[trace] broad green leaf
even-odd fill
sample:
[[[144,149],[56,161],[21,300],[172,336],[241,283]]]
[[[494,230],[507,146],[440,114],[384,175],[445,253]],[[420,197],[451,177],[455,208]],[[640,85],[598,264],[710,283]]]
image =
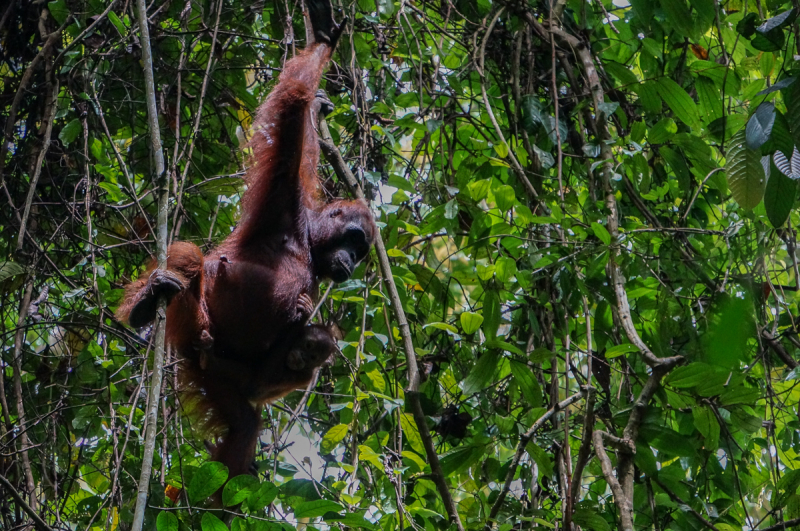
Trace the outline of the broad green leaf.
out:
[[[484,330],[485,335],[489,339],[496,337],[500,323],[501,317],[499,296],[496,291],[492,290],[485,292],[483,304]]]
[[[517,271],[517,265],[514,259],[507,257],[500,257],[495,264],[496,268],[495,274],[498,281],[505,283],[512,281]]]
[[[447,323],[439,322],[432,322],[434,323],[429,323],[423,326],[423,329],[432,328],[445,331],[452,334],[457,334],[458,331],[456,327]]]
[[[540,477],[551,477],[554,471],[554,467],[552,459],[548,453],[532,441],[525,446],[526,451],[539,467]]]
[[[482,315],[471,312],[462,312],[460,315],[460,321],[462,329],[465,334],[470,335],[478,331],[484,319]]]
[[[278,496],[278,488],[272,483],[268,481],[265,481],[248,497],[247,502],[248,508],[252,511],[257,511],[262,509],[271,503]]]
[[[548,360],[552,359],[555,355],[552,351],[544,347],[538,347],[529,354],[529,358],[532,363],[541,363]]]
[[[701,113],[708,117],[709,122],[713,121],[722,117],[723,113],[723,104],[720,91],[710,79],[703,77],[699,77],[695,83],[695,89],[697,93]]]
[[[762,428],[762,419],[759,417],[741,409],[738,409],[731,412],[731,423],[737,428],[748,434],[754,433]]]
[[[486,340],[486,343],[483,345],[488,349],[497,349],[508,352],[516,354],[520,356],[524,356],[524,352],[518,347],[508,342],[497,339]]]
[[[8,278],[21,274],[25,272],[25,267],[15,262],[9,261],[4,262],[0,263],[0,281],[4,281]]]
[[[653,81],[646,81],[634,87],[634,90],[637,94],[645,110],[650,113],[659,113],[661,109],[662,98],[660,97],[657,82]]]
[[[491,381],[497,368],[501,356],[498,352],[491,350],[483,354],[477,361],[470,372],[465,379],[462,385],[462,390],[465,395],[469,396],[485,388]]]
[[[766,34],[774,30],[779,29],[791,23],[794,19],[794,9],[789,9],[789,10],[768,19],[762,24],[756,28],[757,32]]]
[[[516,195],[513,188],[508,185],[501,185],[494,191],[495,201],[499,209],[505,212],[511,209],[514,205],[516,201]]]
[[[775,105],[771,102],[766,102],[761,104],[753,115],[749,118],[746,128],[746,144],[749,149],[753,150],[757,150],[769,140],[775,120]]]
[[[64,144],[68,145],[76,139],[82,130],[82,125],[79,119],[75,118],[62,128],[58,136],[59,138]]]
[[[668,117],[665,117],[655,124],[648,133],[648,141],[652,144],[660,144],[665,143],[670,140],[673,135],[678,132],[677,126],[673,119]]]
[[[471,196],[474,201],[480,201],[486,198],[488,195],[490,185],[490,181],[486,179],[474,181],[469,183],[468,187]]]
[[[791,470],[783,472],[785,473],[778,481],[777,486],[779,493],[772,505],[777,508],[783,506],[789,497],[796,494],[798,487],[800,487],[800,470]]]
[[[425,455],[424,446],[412,414],[410,413],[404,413],[401,417],[401,427],[403,431],[403,436],[413,450],[421,455]]]
[[[785,117],[794,140],[795,145],[800,145],[800,82],[795,82],[790,85],[781,91],[783,101],[787,109]]]
[[[158,515],[156,522],[157,531],[178,531],[178,520],[176,516],[172,512],[166,511],[161,511]]]
[[[706,363],[694,362],[685,366],[679,367],[670,372],[665,379],[666,383],[676,388],[690,388],[695,386],[708,379],[710,375],[714,375],[714,369]]]
[[[202,531],[228,531],[226,524],[211,512],[204,512],[201,521],[201,527]]]
[[[727,155],[726,172],[728,183],[734,198],[743,208],[755,208],[763,197],[766,184],[764,169],[761,163],[761,156],[759,152],[750,149],[746,146],[745,137],[745,130],[740,130],[733,138]]]
[[[474,445],[466,445],[457,448],[440,457],[440,461],[444,474],[449,475],[465,469],[471,465],[483,455],[487,447]]]
[[[667,76],[658,80],[657,85],[658,91],[666,104],[675,114],[675,116],[687,125],[695,129],[699,129],[699,116],[696,104],[681,86]],[[665,0],[668,1],[683,1],[681,0]]]
[[[712,452],[716,450],[719,442],[720,428],[716,415],[709,407],[696,407],[692,409],[694,425],[705,439],[705,448]]]
[[[731,297],[726,294],[718,298],[718,303],[711,307],[709,314],[710,319],[708,333],[704,338],[706,345],[704,352],[704,360],[712,365],[721,367],[727,370],[734,370],[738,369],[740,361],[747,359],[751,350],[747,344],[749,338],[755,337],[755,330],[752,312],[753,308],[752,301],[736,297]]]
[[[224,484],[228,477],[228,470],[226,466],[219,462],[205,462],[194,474],[188,486],[187,492],[189,498],[192,503],[196,503],[201,501],[210,496],[220,488]]]
[[[330,428],[322,439],[320,451],[324,454],[330,454],[339,443],[346,437],[350,427],[346,424],[340,424]]]
[[[606,245],[610,245],[611,241],[611,236],[607,229],[602,225],[596,222],[592,222],[591,226],[594,233],[596,237],[602,241]]]
[[[296,518],[314,518],[322,516],[329,512],[338,513],[345,509],[338,503],[330,500],[321,499],[307,502],[303,502],[292,508]]]
[[[525,364],[512,360],[510,363],[510,368],[515,380],[527,402],[530,407],[540,407],[542,404],[542,393],[541,388],[536,380],[534,372]]]
[[[573,522],[585,529],[589,529],[593,531],[611,531],[611,527],[605,519],[593,510],[589,509],[577,509],[573,514]]]
[[[684,0],[660,0],[662,8],[667,16],[666,19],[668,24],[684,37],[696,40],[696,37],[692,21],[691,11]]]
[[[258,480],[251,475],[247,474],[235,477],[226,483],[222,495],[224,506],[234,506],[240,504],[250,496],[259,486]]]
[[[797,193],[797,181],[791,179],[773,166],[764,194],[764,204],[770,224],[775,228],[779,228],[783,226],[788,218],[794,203]]]
[[[628,353],[634,352],[638,352],[639,350],[635,345],[626,343],[613,346],[607,349],[605,355],[606,358],[609,359],[621,356]]]
[[[119,18],[113,10],[108,13],[108,18],[112,23],[115,27],[121,36],[125,36],[127,33],[127,29],[124,24]]]

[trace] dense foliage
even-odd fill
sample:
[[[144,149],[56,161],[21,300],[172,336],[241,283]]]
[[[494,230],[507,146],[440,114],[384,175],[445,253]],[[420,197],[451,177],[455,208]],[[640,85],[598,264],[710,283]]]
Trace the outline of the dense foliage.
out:
[[[391,265],[391,278],[380,268],[377,249],[348,282],[329,289],[319,318],[339,331],[341,354],[305,393],[301,389],[267,408],[257,476],[240,476],[224,486],[225,512],[208,509],[206,499],[224,483],[228,473],[209,458],[193,416],[181,408],[175,357],[167,359],[146,525],[147,530],[402,529],[781,529],[800,524],[799,332],[796,183],[800,175],[800,23],[797,0],[406,0],[335,0],[349,22],[324,85],[336,108],[326,120],[333,142],[371,200]],[[4,529],[130,529],[140,469],[153,333],[128,329],[112,317],[125,283],[139,274],[154,251],[156,203],[138,29],[131,0],[8,1],[0,10],[0,105],[5,137],[0,150],[0,329],[3,374],[0,380],[0,525]],[[211,248],[236,224],[250,118],[287,59],[303,47],[305,32],[300,1],[166,0],[148,6],[159,116],[170,187],[169,237]],[[423,425],[409,406],[407,368],[418,361]],[[350,193],[328,161],[319,170],[331,198]],[[396,285],[409,328],[404,327],[390,297],[390,280]],[[408,329],[414,353],[403,346]]]

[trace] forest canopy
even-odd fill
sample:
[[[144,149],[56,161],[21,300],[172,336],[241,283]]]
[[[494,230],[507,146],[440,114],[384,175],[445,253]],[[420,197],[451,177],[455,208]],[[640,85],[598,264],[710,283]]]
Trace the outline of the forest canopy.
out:
[[[138,278],[165,243],[187,241],[209,252],[233,231],[239,217],[254,112],[275,85],[284,65],[308,44],[302,0],[81,0],[6,1],[0,8],[0,246],[0,525],[4,529],[120,531],[265,531],[294,529],[443,530],[779,530],[800,526],[800,353],[797,183],[800,173],[800,4],[794,0],[333,0],[334,17],[347,23],[322,83],[334,109],[321,122],[322,159],[318,170],[326,199],[366,197],[381,233],[375,247],[346,283],[323,283],[316,321],[333,329],[340,353],[309,384],[266,407],[254,473],[228,478],[227,468],[209,459],[210,440],[180,392],[181,361],[151,326],[136,331],[114,318],[127,284]],[[222,510],[209,500],[221,488]]]

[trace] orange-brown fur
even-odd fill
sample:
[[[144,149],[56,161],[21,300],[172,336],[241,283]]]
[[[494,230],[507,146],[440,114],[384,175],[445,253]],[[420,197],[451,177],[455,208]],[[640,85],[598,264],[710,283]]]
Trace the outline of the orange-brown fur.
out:
[[[329,331],[305,327],[309,315],[297,305],[301,295],[316,296],[320,277],[335,273],[340,276],[352,274],[352,266],[365,255],[377,232],[370,210],[362,201],[338,201],[325,205],[320,195],[316,170],[319,154],[318,140],[311,113],[323,69],[330,58],[332,46],[326,41],[315,44],[286,64],[278,84],[257,113],[251,145],[253,161],[246,176],[247,190],[242,199],[242,218],[232,234],[204,258],[196,246],[181,241],[169,247],[168,269],[180,280],[184,288],[167,307],[167,339],[183,359],[181,374],[188,396],[207,427],[222,434],[222,440],[214,449],[213,458],[227,464],[231,477],[246,472],[252,463],[260,424],[260,406],[308,383],[323,355],[335,345]],[[118,314],[124,320],[138,304],[152,296],[149,268],[142,278],[130,285]],[[291,369],[286,356],[304,347],[307,338],[314,335],[322,340],[311,347],[309,366],[299,370]],[[208,345],[197,345],[203,331],[209,332],[214,342]],[[355,258],[349,267],[344,267],[337,252]],[[202,360],[208,355],[213,362],[211,370]],[[357,244],[348,240],[355,226]],[[237,376],[241,371],[250,374],[245,380]]]

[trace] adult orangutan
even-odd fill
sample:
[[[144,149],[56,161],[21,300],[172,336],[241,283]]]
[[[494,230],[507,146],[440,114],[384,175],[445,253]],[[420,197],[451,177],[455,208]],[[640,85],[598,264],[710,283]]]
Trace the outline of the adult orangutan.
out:
[[[329,0],[306,0],[314,40],[304,52],[287,62],[276,87],[258,110],[251,142],[252,162],[245,179],[248,187],[241,200],[242,216],[234,232],[205,257],[197,246],[182,241],[169,246],[167,270],[150,269],[128,288],[117,316],[138,328],[155,319],[157,297],[164,293],[170,300],[167,312],[167,340],[184,360],[180,370],[186,390],[198,403],[197,409],[210,427],[221,428],[221,441],[213,451],[213,458],[228,465],[230,477],[246,472],[253,462],[260,425],[260,406],[308,383],[314,370],[335,351],[335,343],[327,327],[306,324],[314,306],[320,278],[340,282],[349,278],[358,262],[368,254],[377,230],[369,207],[361,201],[323,201],[316,172],[319,156],[316,116],[330,102],[317,90],[324,69],[345,24],[335,24]]]

